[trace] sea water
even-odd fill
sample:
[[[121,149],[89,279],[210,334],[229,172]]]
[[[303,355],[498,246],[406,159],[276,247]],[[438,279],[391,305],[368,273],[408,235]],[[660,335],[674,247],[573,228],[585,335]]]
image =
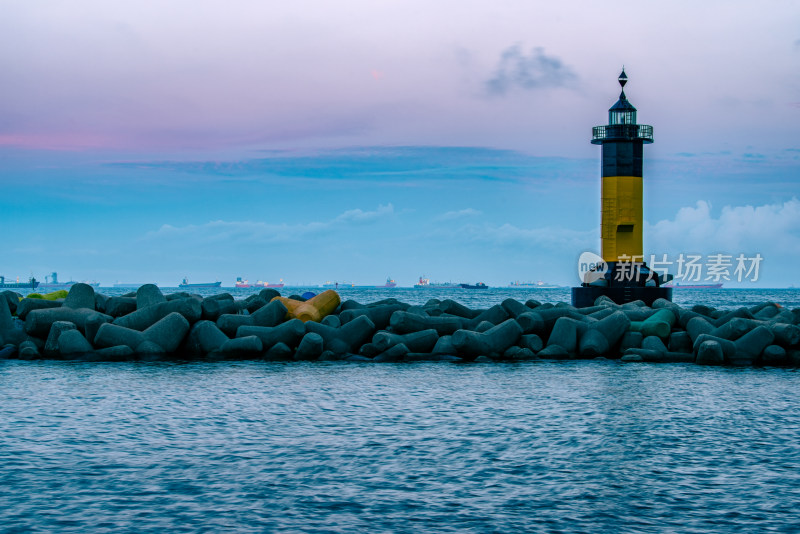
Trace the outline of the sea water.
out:
[[[4,532],[136,531],[141,532],[711,532],[800,532],[800,375],[795,369],[706,367],[684,364],[627,364],[605,360],[475,364],[412,363],[386,364],[332,362],[100,363],[0,360],[0,529]],[[731,308],[767,300],[797,307],[797,291],[726,295],[724,289],[709,305]],[[404,301],[429,297],[413,290],[352,290],[342,295],[365,303],[392,295]],[[507,292],[493,289],[458,300],[475,307],[492,305]],[[552,290],[509,290],[521,300]]]

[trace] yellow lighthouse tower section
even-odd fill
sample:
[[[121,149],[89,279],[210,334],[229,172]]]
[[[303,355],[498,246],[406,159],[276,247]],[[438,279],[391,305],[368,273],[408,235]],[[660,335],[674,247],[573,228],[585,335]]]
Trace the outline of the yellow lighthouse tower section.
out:
[[[642,203],[643,181],[641,176],[602,176],[601,253],[605,262],[630,261],[641,261],[643,256],[643,240],[642,236],[643,220],[643,207]]]

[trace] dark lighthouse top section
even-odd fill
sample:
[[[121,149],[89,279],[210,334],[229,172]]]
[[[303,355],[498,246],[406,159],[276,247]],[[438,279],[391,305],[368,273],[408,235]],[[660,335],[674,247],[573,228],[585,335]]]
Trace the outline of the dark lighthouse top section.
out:
[[[643,144],[653,142],[653,126],[636,124],[636,109],[628,100],[624,92],[624,87],[627,82],[627,76],[623,70],[619,77],[619,82],[623,89],[618,100],[609,110],[609,125],[593,127],[593,133],[592,144],[603,145],[603,155],[602,176],[629,176],[642,177]]]

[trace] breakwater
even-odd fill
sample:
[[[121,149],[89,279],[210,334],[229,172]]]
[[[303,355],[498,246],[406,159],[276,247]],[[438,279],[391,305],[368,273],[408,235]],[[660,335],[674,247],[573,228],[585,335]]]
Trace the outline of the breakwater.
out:
[[[127,295],[109,297],[84,284],[76,284],[63,299],[23,298],[10,290],[0,294],[0,357],[27,359],[68,359],[98,361],[149,360],[170,358],[216,360],[262,359],[271,361],[330,360],[385,362],[412,361],[516,361],[542,359],[588,359],[601,357],[629,362],[689,362],[711,365],[797,365],[800,361],[800,312],[766,302],[727,311],[701,305],[683,306],[667,301],[656,301],[652,308],[636,302],[621,306],[601,297],[593,307],[578,309],[563,303],[552,304],[530,299],[522,302],[511,297],[485,308],[470,308],[452,299],[431,299],[422,304],[408,304],[392,298],[363,303],[348,298],[320,321],[302,321],[287,315],[286,301],[272,300],[280,294],[271,288],[238,300],[228,293],[204,296],[181,292],[165,295],[154,285],[146,285]],[[293,294],[292,301],[305,300]]]

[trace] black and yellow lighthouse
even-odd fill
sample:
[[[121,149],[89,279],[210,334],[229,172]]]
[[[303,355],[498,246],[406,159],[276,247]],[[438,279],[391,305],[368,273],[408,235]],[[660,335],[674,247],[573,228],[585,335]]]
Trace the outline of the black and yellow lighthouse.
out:
[[[671,298],[671,289],[662,286],[669,276],[651,272],[644,261],[643,240],[643,146],[653,142],[653,126],[637,124],[637,111],[625,95],[624,88],[628,80],[624,68],[618,79],[622,89],[619,99],[608,111],[608,125],[593,127],[591,143],[602,146],[601,195],[601,260],[584,277],[581,287],[573,288],[572,295],[573,304],[577,306],[591,306],[597,297],[606,295],[619,304],[641,299],[649,305],[658,298]]]

